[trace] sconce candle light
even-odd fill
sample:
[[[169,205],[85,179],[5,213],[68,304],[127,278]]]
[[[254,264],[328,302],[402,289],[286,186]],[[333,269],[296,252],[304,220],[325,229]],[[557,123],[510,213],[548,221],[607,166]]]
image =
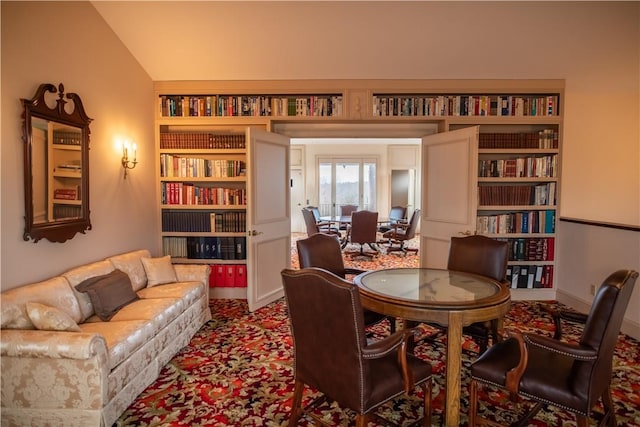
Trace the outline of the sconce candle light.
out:
[[[134,143],[132,147],[133,151],[133,160],[129,160],[129,143],[125,142],[123,145],[123,154],[121,162],[124,169],[124,179],[126,179],[127,175],[129,169],[134,169],[137,164],[137,145]]]

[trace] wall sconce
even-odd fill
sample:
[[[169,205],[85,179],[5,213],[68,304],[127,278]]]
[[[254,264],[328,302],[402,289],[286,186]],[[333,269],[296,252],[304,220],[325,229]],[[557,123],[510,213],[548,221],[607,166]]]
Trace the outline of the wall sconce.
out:
[[[134,143],[132,147],[133,151],[133,160],[129,160],[129,152],[130,148],[128,142],[125,142],[122,147],[123,151],[123,155],[121,161],[122,165],[124,169],[124,179],[127,179],[128,169],[134,169],[137,164],[137,145]]]

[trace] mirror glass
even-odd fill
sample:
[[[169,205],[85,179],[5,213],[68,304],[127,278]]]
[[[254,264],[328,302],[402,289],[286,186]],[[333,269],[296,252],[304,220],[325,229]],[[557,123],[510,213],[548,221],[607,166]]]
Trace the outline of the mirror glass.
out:
[[[83,233],[90,228],[88,194],[89,187],[88,170],[89,119],[86,115],[79,97],[75,94],[64,95],[64,88],[61,83],[57,90],[52,84],[42,84],[31,100],[22,99],[24,107],[25,177],[25,240],[32,239],[36,242],[42,238],[55,242],[64,242],[79,232]],[[58,99],[51,101],[52,95],[57,93]]]

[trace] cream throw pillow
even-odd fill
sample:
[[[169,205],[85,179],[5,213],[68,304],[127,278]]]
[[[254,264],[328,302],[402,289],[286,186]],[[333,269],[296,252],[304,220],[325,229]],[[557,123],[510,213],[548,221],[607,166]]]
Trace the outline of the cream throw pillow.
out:
[[[147,277],[147,287],[151,287],[162,284],[178,282],[172,262],[171,264],[171,257],[168,255],[157,258],[141,258]]]
[[[28,316],[38,330],[63,331],[73,331],[78,332],[80,329],[76,322],[68,315],[59,309],[38,303],[28,302],[25,305]]]

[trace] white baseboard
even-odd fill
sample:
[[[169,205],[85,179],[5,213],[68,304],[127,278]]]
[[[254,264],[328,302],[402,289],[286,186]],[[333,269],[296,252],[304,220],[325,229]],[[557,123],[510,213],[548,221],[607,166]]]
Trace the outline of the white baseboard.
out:
[[[557,294],[557,300],[562,303],[578,311],[585,313],[589,312],[591,305],[590,303],[558,289]],[[637,340],[640,340],[640,324],[631,320],[625,318],[622,323],[621,330],[623,333]]]

